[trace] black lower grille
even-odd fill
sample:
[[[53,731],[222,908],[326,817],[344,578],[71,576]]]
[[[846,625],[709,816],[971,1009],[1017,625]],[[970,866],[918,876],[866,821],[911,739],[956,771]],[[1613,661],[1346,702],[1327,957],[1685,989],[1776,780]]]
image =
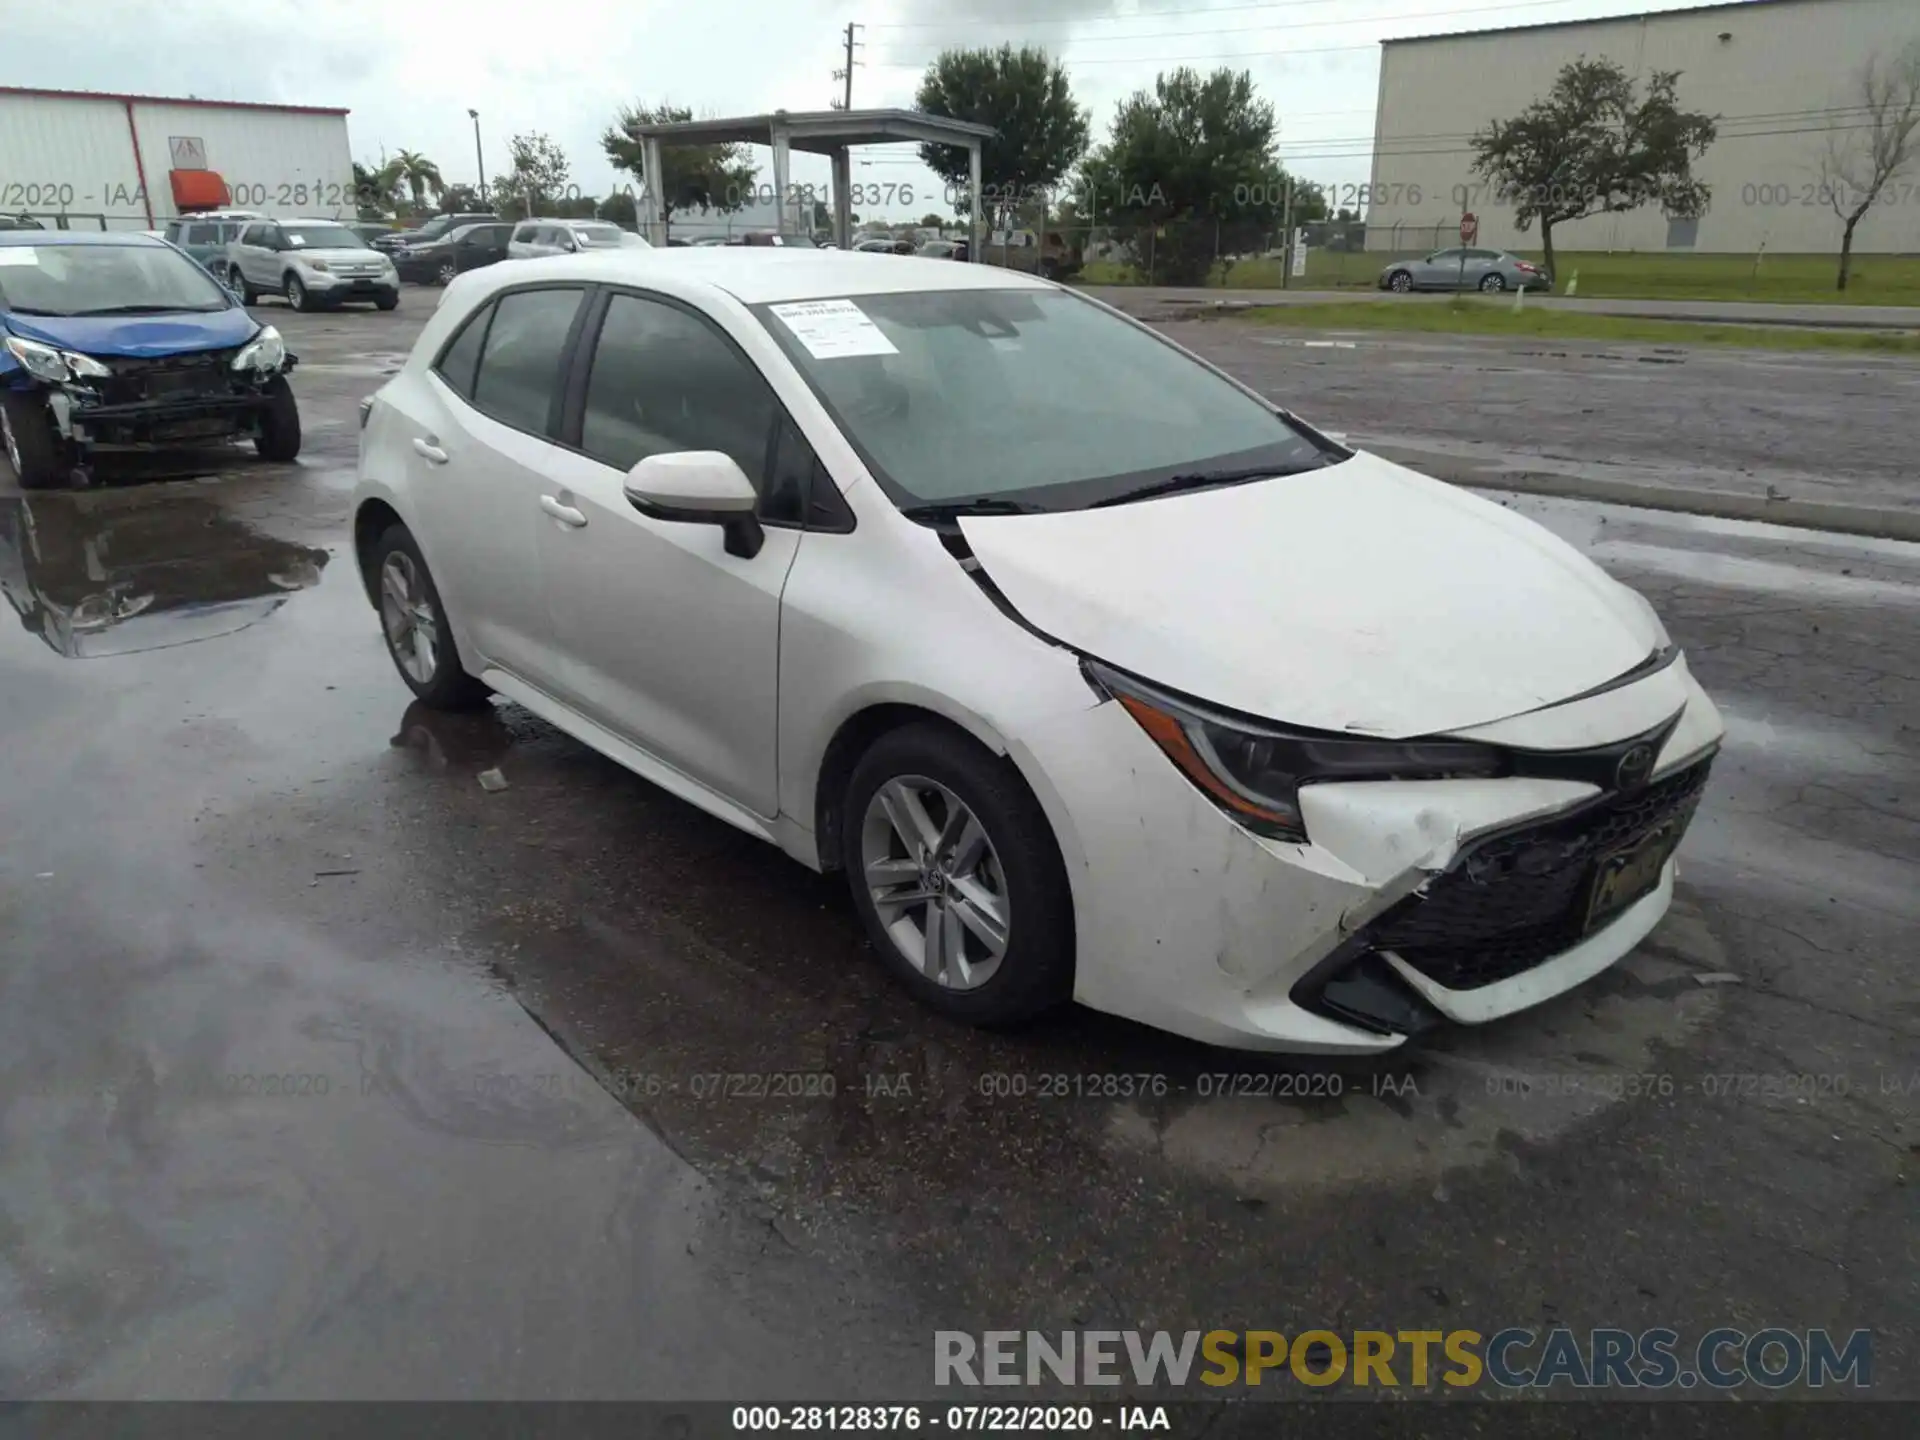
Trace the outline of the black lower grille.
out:
[[[1393,952],[1437,983],[1452,989],[1471,989],[1510,978],[1571,947],[1583,937],[1598,861],[1671,824],[1676,844],[1701,798],[1712,760],[1702,760],[1635,793],[1611,795],[1572,814],[1517,829],[1476,844],[1423,891],[1394,907],[1368,930],[1368,949]]]
[[[236,351],[227,349],[151,358],[116,357],[106,362],[114,374],[97,383],[103,404],[114,405],[226,395],[233,391],[231,363]]]

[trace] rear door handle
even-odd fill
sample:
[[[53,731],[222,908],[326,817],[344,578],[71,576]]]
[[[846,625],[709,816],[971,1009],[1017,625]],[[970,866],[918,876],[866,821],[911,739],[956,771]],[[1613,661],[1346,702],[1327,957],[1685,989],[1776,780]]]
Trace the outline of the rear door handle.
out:
[[[426,439],[415,437],[412,441],[413,448],[420,455],[435,464],[446,464],[449,458],[447,453],[437,445]]]
[[[587,518],[583,512],[576,508],[564,504],[552,496],[542,495],[539,502],[542,510],[556,520],[573,528],[584,527],[587,523]]]

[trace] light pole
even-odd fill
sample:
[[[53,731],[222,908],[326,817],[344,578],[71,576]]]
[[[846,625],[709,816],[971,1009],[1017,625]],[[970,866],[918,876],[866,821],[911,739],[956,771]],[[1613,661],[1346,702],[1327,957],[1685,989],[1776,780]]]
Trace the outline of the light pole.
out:
[[[468,113],[473,122],[476,153],[476,162],[479,180],[479,194],[483,205],[487,199],[487,184],[481,142],[478,111],[470,107]]]

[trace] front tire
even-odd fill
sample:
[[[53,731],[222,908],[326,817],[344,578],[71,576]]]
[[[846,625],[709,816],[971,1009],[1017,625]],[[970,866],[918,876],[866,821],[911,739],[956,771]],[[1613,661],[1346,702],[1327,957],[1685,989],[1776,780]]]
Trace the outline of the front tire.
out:
[[[243,305],[251,306],[259,300],[259,292],[247,282],[242,270],[236,266],[229,271],[229,288],[240,295]]]
[[[304,312],[313,308],[310,298],[298,276],[290,274],[285,278],[285,294],[288,306],[293,310]]]
[[[1071,895],[1063,862],[1043,811],[1011,764],[958,732],[932,723],[910,725],[884,734],[856,764],[845,795],[842,821],[843,857],[856,907],[887,968],[914,998],[947,1016],[983,1027],[1025,1022],[1066,1000],[1073,990],[1074,940]]]
[[[1390,276],[1388,282],[1388,288],[1396,293],[1409,293],[1413,288],[1412,276],[1406,271],[1397,271]]]
[[[368,570],[374,575],[383,636],[401,677],[421,702],[438,710],[471,710],[488,703],[488,688],[465,671],[442,602],[418,546],[404,525],[396,524],[386,530],[374,546]]]
[[[51,489],[62,485],[71,475],[70,448],[58,433],[44,401],[36,393],[0,392],[0,452],[4,453],[22,489]]]
[[[435,273],[435,282],[442,287],[450,285],[459,273],[457,266],[451,260],[440,264]]]
[[[389,294],[382,294],[376,297],[375,303],[378,310],[385,312],[391,312],[399,306],[400,300],[399,293],[396,291]]]
[[[259,429],[255,439],[256,450],[262,459],[278,463],[290,463],[298,457],[302,443],[301,423],[297,403],[285,376],[275,376],[264,390],[268,403],[259,413]]]

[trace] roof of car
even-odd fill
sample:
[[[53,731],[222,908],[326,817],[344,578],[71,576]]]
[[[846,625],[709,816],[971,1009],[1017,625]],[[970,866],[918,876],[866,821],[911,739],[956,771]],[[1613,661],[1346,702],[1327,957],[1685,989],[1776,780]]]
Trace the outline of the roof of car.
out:
[[[164,241],[141,231],[0,230],[0,246],[97,245],[123,245],[142,246],[165,245]]]
[[[331,217],[316,217],[295,216],[291,217],[274,217],[270,223],[282,225],[337,225],[349,228],[353,222]]]
[[[952,260],[805,248],[724,246],[609,249],[580,255],[517,261],[501,277],[502,283],[551,277],[644,285],[656,276],[708,284],[747,304],[840,297],[863,294],[970,289],[1049,289],[1050,282],[997,266],[955,264]]]

